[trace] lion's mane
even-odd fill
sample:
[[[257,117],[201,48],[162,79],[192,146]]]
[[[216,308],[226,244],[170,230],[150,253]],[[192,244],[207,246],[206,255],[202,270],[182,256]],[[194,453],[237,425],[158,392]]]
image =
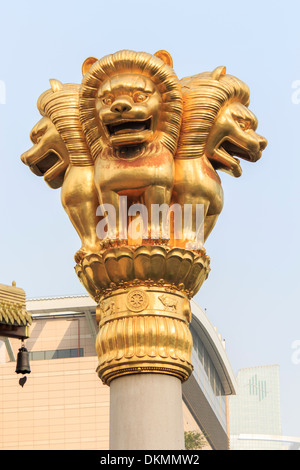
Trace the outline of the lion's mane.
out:
[[[52,121],[66,146],[70,157],[70,162],[74,165],[81,166],[94,164],[84,135],[82,129],[79,117],[79,93],[80,85],[74,84],[63,84],[57,80],[50,79],[51,88],[43,93],[38,99],[37,106],[41,115],[48,118]]]
[[[225,74],[225,67],[220,67],[213,72],[205,72],[191,77],[187,77],[180,80],[183,98],[183,109],[184,117],[180,133],[176,154],[176,158],[198,158],[203,156],[208,135],[220,109],[226,103],[230,100],[235,100],[247,106],[249,105],[250,91],[247,85],[236,77]]]

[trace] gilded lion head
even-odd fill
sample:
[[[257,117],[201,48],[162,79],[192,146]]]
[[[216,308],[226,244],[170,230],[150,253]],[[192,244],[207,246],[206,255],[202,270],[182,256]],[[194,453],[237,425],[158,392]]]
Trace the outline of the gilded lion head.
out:
[[[182,114],[182,96],[179,81],[171,66],[172,61],[168,53],[160,51],[154,55],[143,52],[137,52],[124,50],[104,57],[100,60],[88,58],[85,62],[83,68],[84,75],[80,92],[79,104],[80,120],[94,160],[105,147],[110,147],[117,149],[145,144],[155,141],[159,141],[174,155],[179,136]]]
[[[262,151],[267,145],[267,140],[255,132],[258,124],[257,119],[248,108],[250,100],[250,91],[247,85],[236,77],[226,73],[226,68],[222,66],[211,72],[206,72],[182,79],[181,84],[183,96],[184,117],[176,154],[176,158],[197,158],[206,155],[215,169],[224,171],[236,177],[242,174],[239,158],[253,162],[259,160]]]

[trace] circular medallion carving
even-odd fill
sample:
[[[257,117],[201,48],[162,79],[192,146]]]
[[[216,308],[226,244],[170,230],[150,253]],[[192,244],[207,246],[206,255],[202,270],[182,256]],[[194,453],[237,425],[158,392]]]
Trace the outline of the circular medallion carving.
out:
[[[128,293],[127,298],[127,305],[128,309],[135,312],[139,312],[147,308],[148,304],[148,296],[145,292],[141,290],[135,289]]]

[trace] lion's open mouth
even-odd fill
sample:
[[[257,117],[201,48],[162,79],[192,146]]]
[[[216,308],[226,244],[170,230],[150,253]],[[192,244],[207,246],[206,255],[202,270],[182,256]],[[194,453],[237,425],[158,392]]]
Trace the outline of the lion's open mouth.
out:
[[[110,124],[106,126],[109,134],[111,136],[119,136],[119,135],[135,133],[141,132],[145,130],[149,130],[151,127],[151,118],[143,121],[126,121],[119,123],[114,124]]]
[[[43,175],[56,164],[60,161],[60,159],[57,154],[53,152],[49,152],[48,154],[44,156],[41,160],[36,163],[35,164],[35,165],[42,175]]]
[[[227,140],[222,143],[221,149],[222,149],[228,154],[232,157],[237,157],[250,161],[250,156],[248,151],[237,145],[233,143],[228,140]]]

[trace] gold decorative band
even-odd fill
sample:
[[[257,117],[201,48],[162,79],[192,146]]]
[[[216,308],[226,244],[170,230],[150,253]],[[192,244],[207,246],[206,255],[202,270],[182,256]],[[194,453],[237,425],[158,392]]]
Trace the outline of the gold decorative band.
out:
[[[189,302],[186,296],[180,293],[169,292],[165,289],[147,288],[140,287],[131,289],[115,291],[112,295],[102,298],[97,311],[97,317],[99,324],[99,331],[96,342],[96,347],[99,360],[97,371],[103,382],[109,384],[112,379],[124,375],[138,373],[161,373],[173,375],[184,381],[189,377],[192,371],[191,357],[192,345],[192,338],[188,326],[190,319],[190,309]]]

